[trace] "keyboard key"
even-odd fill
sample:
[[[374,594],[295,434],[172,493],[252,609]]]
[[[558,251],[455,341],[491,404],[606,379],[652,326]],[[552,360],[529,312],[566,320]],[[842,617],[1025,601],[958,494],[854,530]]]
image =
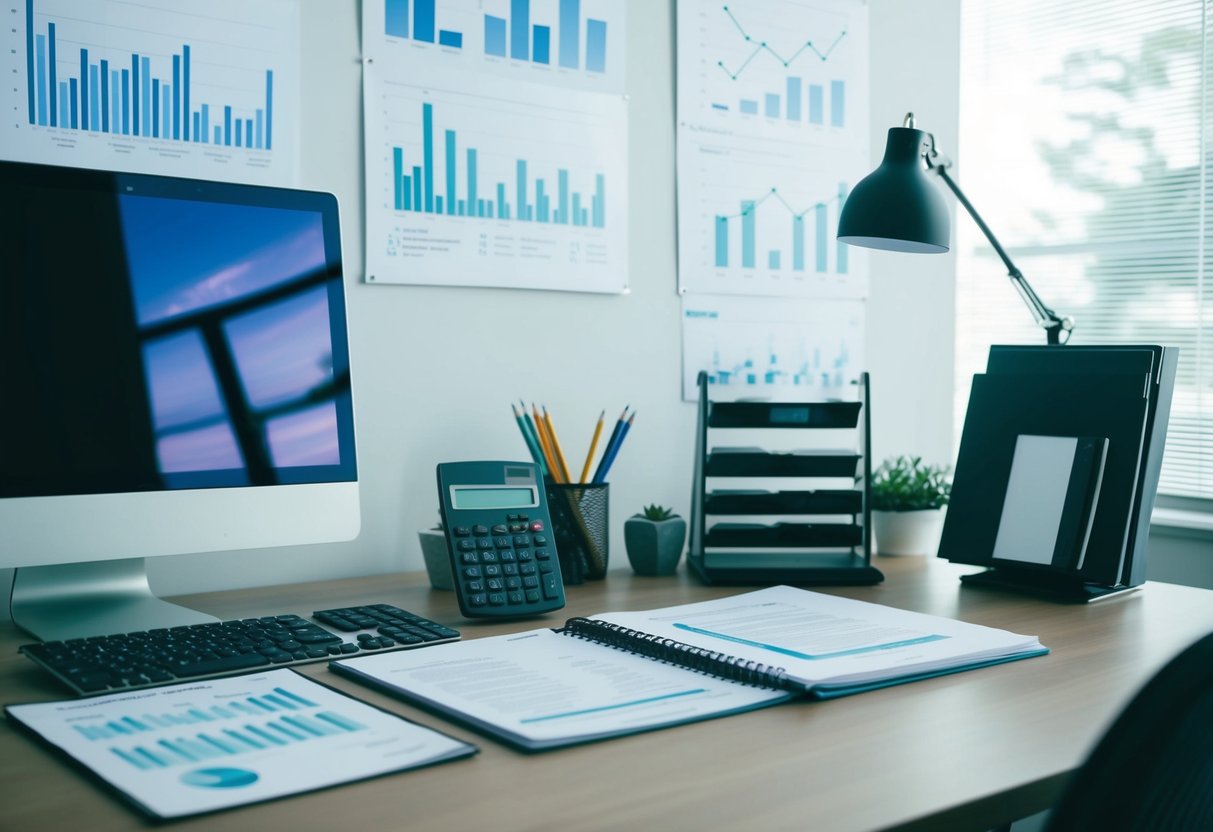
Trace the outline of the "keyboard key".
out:
[[[21,646],[22,652],[66,683],[78,694],[89,695],[139,689],[196,678],[247,672],[266,667],[320,661],[368,650],[393,650],[458,639],[460,633],[388,603],[320,610],[312,614],[315,619],[342,632],[359,633],[354,643],[297,614],[271,615],[211,623],[89,637]]]

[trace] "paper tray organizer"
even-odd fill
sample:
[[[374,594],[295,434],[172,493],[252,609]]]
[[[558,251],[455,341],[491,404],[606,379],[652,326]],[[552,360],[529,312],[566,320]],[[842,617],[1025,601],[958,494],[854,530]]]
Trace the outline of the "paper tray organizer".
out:
[[[866,372],[855,382],[857,401],[712,402],[706,373],[701,373],[688,563],[693,574],[706,583],[737,584],[872,584],[884,579],[871,562],[870,503],[870,438],[869,381]],[[719,447],[711,444],[730,429],[798,431],[811,438],[809,431],[824,430],[849,435],[855,446],[836,450],[772,451],[757,447]],[[755,479],[802,478],[805,487],[772,489],[712,487],[714,477]],[[814,478],[850,481],[851,488],[815,488]],[[740,522],[723,518],[756,516],[773,522]]]

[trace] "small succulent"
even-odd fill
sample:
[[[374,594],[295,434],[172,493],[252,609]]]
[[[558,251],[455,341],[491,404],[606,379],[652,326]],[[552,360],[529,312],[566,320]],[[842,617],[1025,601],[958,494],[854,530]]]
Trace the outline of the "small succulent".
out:
[[[924,464],[921,457],[899,456],[884,461],[874,474],[871,485],[872,508],[876,510],[893,511],[908,511],[940,508],[948,504],[952,485],[946,477],[947,467]]]
[[[645,519],[660,522],[671,518],[675,516],[672,509],[654,504],[643,508],[642,514]]]

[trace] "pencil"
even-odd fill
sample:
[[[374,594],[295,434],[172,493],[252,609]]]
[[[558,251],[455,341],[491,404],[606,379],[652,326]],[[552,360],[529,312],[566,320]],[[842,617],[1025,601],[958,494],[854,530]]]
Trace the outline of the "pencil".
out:
[[[554,451],[556,461],[560,469],[562,481],[567,483],[571,481],[565,457],[557,436],[551,414],[544,406],[543,413],[552,448]]]
[[[556,464],[549,437],[546,430],[546,425],[536,405],[532,404],[534,426],[542,448],[549,472],[555,482],[560,483],[564,482]]]
[[[596,484],[602,482],[605,475],[604,469],[615,445],[626,421],[629,405],[624,408],[613,429],[591,482]]]
[[[600,473],[596,475],[595,482],[603,483],[629,431],[635,416],[634,410],[627,421],[623,426],[613,446],[609,448],[600,467]]]
[[[604,425],[605,409],[600,414],[600,415],[593,433],[589,448],[579,480],[581,484],[586,484],[590,468],[594,455]]]
[[[522,414],[518,410],[517,406],[511,403],[511,407],[527,448],[533,460],[540,470],[541,474],[546,473],[546,467],[542,458],[542,454],[528,429]]]

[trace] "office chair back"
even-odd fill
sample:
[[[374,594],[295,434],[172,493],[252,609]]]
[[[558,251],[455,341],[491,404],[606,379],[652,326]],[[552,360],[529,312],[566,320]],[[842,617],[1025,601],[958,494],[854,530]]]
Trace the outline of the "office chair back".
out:
[[[1117,718],[1070,783],[1049,820],[1049,832],[1077,832],[1081,830],[1213,830],[1213,632],[1184,650],[1151,679]]]

